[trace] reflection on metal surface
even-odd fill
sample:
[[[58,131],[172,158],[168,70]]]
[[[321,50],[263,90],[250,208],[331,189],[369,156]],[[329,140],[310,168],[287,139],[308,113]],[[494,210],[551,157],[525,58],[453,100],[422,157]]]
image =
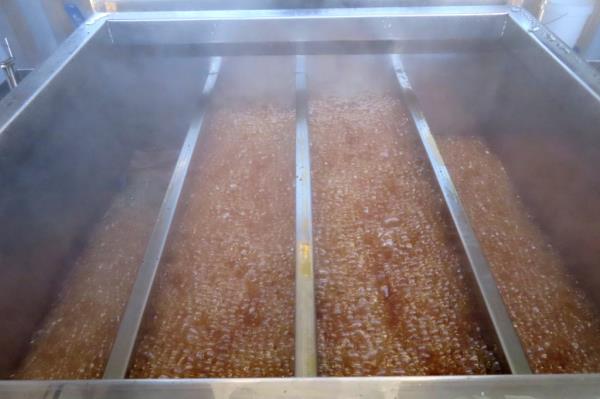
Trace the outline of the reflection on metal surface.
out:
[[[489,265],[466,215],[448,171],[440,154],[427,122],[421,110],[416,96],[405,72],[399,55],[392,55],[392,61],[404,101],[409,111],[427,154],[468,259],[499,341],[511,371],[516,374],[527,374],[531,373],[526,357],[509,315],[498,290],[496,282],[490,271]]]
[[[5,98],[11,98],[11,100],[0,102],[0,138],[9,127],[11,123],[15,121],[38,96],[44,91],[54,78],[58,77],[83,49],[91,47],[102,39],[102,34],[105,27],[103,20],[91,26],[81,26],[67,39],[63,43],[55,53],[51,56],[37,69],[32,72],[25,81],[20,83],[19,87]]]
[[[562,399],[566,398],[597,399],[600,391],[600,374],[571,375],[448,377],[382,377],[360,378],[296,378],[262,379],[143,380],[83,381],[57,381],[5,382],[0,385],[0,396],[9,399],[22,399],[35,397],[58,398],[115,399],[119,398],[170,399],[188,398],[205,399],[233,399],[310,398],[419,399],[441,398],[450,399],[474,398],[487,399]]]
[[[251,44],[286,45],[312,43],[328,44],[338,42],[349,44],[356,42],[372,44],[391,41],[406,45],[420,41],[420,45],[427,45],[427,41],[441,41],[447,43],[470,41],[489,42],[499,39],[506,18],[507,8],[498,6],[476,6],[470,7],[395,7],[387,9],[370,8],[360,9],[286,10],[230,10],[177,12],[117,13],[109,18],[110,30],[116,45],[167,45]],[[368,46],[363,46],[363,51],[368,51]],[[260,24],[260,29],[256,28],[256,24]]]
[[[104,379],[125,378],[140,326],[156,274],[170,230],[172,222],[179,200],[198,138],[200,135],[208,102],[219,72],[221,62],[221,58],[212,58],[210,68],[201,95],[199,112],[191,124],[182,147],[160,210],[141,265],[126,308],[122,317],[118,332],[104,374]]]
[[[571,129],[577,129],[595,141],[596,136],[589,127],[600,125],[600,71],[595,69],[545,27],[536,20],[529,12],[523,10],[519,12],[510,12],[506,31],[502,39],[509,53],[525,65],[540,89],[545,91],[548,96],[561,104],[569,104],[560,110],[571,119]],[[534,30],[529,28],[534,25],[538,28]]]
[[[307,88],[304,56],[297,56],[296,61],[296,200],[296,304],[295,327],[295,375],[299,377],[307,377],[316,376],[317,368],[316,333],[315,298],[313,256],[312,207],[310,152],[308,122]]]
[[[151,11],[171,11],[217,9],[286,9],[309,8],[340,8],[410,6],[435,6],[443,5],[460,6],[492,4],[498,5],[505,4],[506,0],[372,0],[366,1],[360,0],[243,0],[92,0],[92,6],[96,12],[138,11],[142,12]]]
[[[600,103],[600,73],[592,68],[567,45],[558,38],[543,25],[538,22],[531,14],[523,10],[523,12],[510,12],[509,16],[512,23],[511,28],[503,39],[515,43],[509,49],[517,53],[525,62],[530,64],[532,70],[537,70],[539,76],[548,80],[554,74],[549,72],[548,68],[559,66],[563,68],[562,72],[567,74],[594,97],[597,103]],[[541,53],[551,57],[554,62],[542,62]],[[526,42],[522,37],[522,33],[526,33],[528,38],[535,43]],[[585,101],[573,103],[585,104]],[[521,32],[516,32],[517,28]]]

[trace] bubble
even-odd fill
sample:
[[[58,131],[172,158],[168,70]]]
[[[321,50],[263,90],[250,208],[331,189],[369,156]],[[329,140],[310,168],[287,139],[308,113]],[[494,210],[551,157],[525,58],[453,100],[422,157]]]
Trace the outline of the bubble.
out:
[[[450,171],[477,236],[482,246],[500,290],[528,356],[533,370],[539,373],[555,373],[593,371],[600,372],[600,317],[591,302],[568,271],[563,259],[556,253],[530,215],[517,194],[501,161],[480,138],[472,136],[440,136],[437,142]],[[465,158],[472,162],[477,174],[460,168]],[[478,203],[485,203],[487,208],[479,207]]]
[[[171,238],[166,249],[167,254],[157,276],[157,286],[152,295],[149,309],[158,317],[145,319],[130,372],[132,378],[181,377],[273,377],[293,375],[294,343],[294,320],[295,220],[294,206],[295,140],[294,110],[275,101],[234,99],[210,109],[183,195],[188,205],[176,217]],[[233,89],[226,80],[221,90]],[[215,101],[220,102],[222,92],[217,92]],[[226,190],[210,190],[218,186]],[[152,358],[143,355],[151,351]]]
[[[101,377],[119,325],[120,316],[128,299],[138,268],[142,261],[146,243],[150,235],[174,164],[176,152],[170,149],[150,149],[135,152],[128,172],[127,183],[114,197],[107,211],[93,230],[87,243],[66,279],[64,285],[31,345],[30,349],[15,377],[22,379],[85,379]]]
[[[310,101],[312,153],[313,205],[317,283],[319,373],[328,376],[406,375],[492,373],[499,372],[495,356],[482,337],[472,310],[471,291],[458,272],[464,266],[457,243],[451,237],[452,225],[447,217],[439,217],[445,210],[431,170],[420,165],[427,161],[416,134],[406,123],[406,112],[396,96],[362,91],[358,97],[322,97]]]

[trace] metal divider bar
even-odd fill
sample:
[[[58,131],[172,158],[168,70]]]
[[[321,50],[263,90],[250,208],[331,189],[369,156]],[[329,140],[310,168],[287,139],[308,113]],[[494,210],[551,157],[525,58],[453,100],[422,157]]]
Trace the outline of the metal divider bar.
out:
[[[213,57],[210,61],[210,66],[200,98],[199,111],[192,121],[188,130],[159,212],[158,217],[148,243],[145,254],[123,315],[113,347],[103,375],[103,379],[119,379],[125,377],[141,323],[167,239],[196,145],[201,132],[210,95],[215,85],[220,68],[221,62],[221,57]]]
[[[401,91],[403,99],[410,113],[413,122],[417,130],[430,162],[464,249],[487,310],[512,374],[531,374],[531,370],[522,346],[496,284],[488,263],[468,219],[450,175],[443,160],[429,126],[423,114],[417,97],[411,85],[399,55],[392,55],[392,62]]]
[[[308,121],[307,81],[305,70],[305,56],[296,56],[296,177],[295,181],[296,189],[296,257],[295,290],[296,294],[295,311],[295,376],[300,377],[307,377],[316,376],[317,372],[315,297],[313,257],[311,168],[310,167],[310,147]]]

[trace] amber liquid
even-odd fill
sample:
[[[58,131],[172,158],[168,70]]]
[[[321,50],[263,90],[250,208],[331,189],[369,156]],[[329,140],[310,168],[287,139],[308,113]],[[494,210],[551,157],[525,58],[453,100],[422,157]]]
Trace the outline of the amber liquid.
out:
[[[141,332],[129,376],[135,378],[180,377],[260,377],[293,375],[294,343],[294,169],[294,109],[268,96],[260,98],[244,92],[243,83],[233,78],[244,72],[238,61],[231,60],[215,95],[216,104],[209,112],[182,198]],[[293,98],[293,86],[289,86],[288,98]],[[246,67],[258,67],[250,63]],[[229,99],[227,91],[233,92]]]
[[[473,293],[465,275],[466,265],[429,165],[418,138],[397,95],[375,92],[347,90],[343,97],[314,96],[310,103],[310,121],[312,152],[313,200],[317,287],[319,374],[329,376],[477,374],[500,372],[500,365],[491,346],[484,338]],[[375,76],[385,75],[385,64],[380,64]]]
[[[478,238],[490,263],[499,288],[524,346],[532,368],[539,373],[600,372],[600,317],[594,307],[573,276],[569,274],[563,261],[536,225],[518,197],[500,160],[480,138],[467,136],[457,137],[447,137],[439,136],[438,142]]]
[[[128,299],[146,248],[146,244],[152,230],[178,151],[139,151],[134,153],[125,187],[115,197],[111,205],[92,233],[87,244],[67,278],[56,302],[31,342],[31,349],[13,378],[24,379],[84,379],[101,378],[117,332],[121,316]]]
[[[328,376],[485,374],[502,372],[497,350],[485,330],[487,320],[475,295],[467,264],[423,148],[394,87],[398,85],[388,73],[383,58],[338,57],[309,70],[309,94],[319,375]],[[225,64],[199,140],[133,356],[129,378],[186,377],[268,377],[293,375],[294,347],[294,158],[293,58],[235,58]],[[499,159],[477,137],[438,137],[438,142],[535,372],[600,372],[600,319],[593,306],[522,205]],[[30,379],[100,378],[147,244],[177,153],[164,154],[139,152],[134,156],[128,181],[94,231],[23,362],[14,377]]]

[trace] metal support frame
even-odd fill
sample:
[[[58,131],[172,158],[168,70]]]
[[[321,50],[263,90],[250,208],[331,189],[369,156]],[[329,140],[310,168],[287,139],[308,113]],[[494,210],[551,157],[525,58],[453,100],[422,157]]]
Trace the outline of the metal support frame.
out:
[[[428,39],[428,35],[418,36],[406,24],[413,19],[432,22],[425,31],[437,36],[436,26],[448,23],[445,17],[450,16],[461,22],[448,24],[461,38],[475,35],[477,29],[461,30],[459,26],[469,26],[468,18],[484,18],[476,26],[490,25],[495,29],[481,29],[480,34],[494,36],[515,53],[537,49],[536,58],[531,60],[568,84],[570,90],[589,100],[587,104],[594,110],[600,109],[600,74],[592,69],[573,52],[569,51],[527,12],[517,7],[474,7],[414,8],[407,10],[392,7],[385,10],[327,10],[317,15],[311,10],[253,11],[247,20],[245,12],[158,13],[134,13],[99,16],[78,28],[42,66],[33,72],[0,102],[0,141],[9,135],[25,133],[16,131],[18,121],[31,117],[32,107],[41,102],[48,92],[56,89],[58,79],[64,79],[69,69],[85,51],[101,42],[119,43],[127,34],[139,29],[149,32],[174,20],[189,25],[190,32],[198,32],[193,38],[205,42],[210,42],[214,31],[221,43],[269,41],[269,34],[262,36],[252,33],[249,41],[245,36],[254,24],[270,23],[280,18],[283,28],[306,22],[306,40],[340,40],[336,35],[349,33],[348,41],[361,40],[364,32],[368,40],[417,41]],[[511,395],[536,398],[580,397],[595,398],[600,390],[600,374],[574,375],[507,375],[503,376],[320,378],[165,380],[21,381],[0,381],[0,396],[11,398],[68,396],[76,398],[157,397],[237,397],[396,397],[507,397]],[[125,348],[131,351],[134,340],[132,325],[139,323],[145,301],[138,301],[131,316],[125,315],[119,333]],[[114,349],[105,377],[121,378],[124,374],[130,355],[116,357]],[[210,24],[234,21],[244,21],[246,28],[235,32],[212,30]],[[385,30],[356,29],[355,23],[361,20],[375,27],[390,21],[393,28]],[[521,355],[512,354],[512,371],[523,372]],[[325,30],[326,23],[332,21],[349,29],[342,32]],[[172,219],[175,209],[167,206],[169,202],[166,198],[160,213]],[[180,156],[174,175],[186,172]],[[147,267],[158,266],[156,258],[147,257]],[[153,35],[164,41],[176,39],[180,36]],[[206,29],[199,33],[194,24],[198,18]],[[433,170],[442,177],[448,176],[445,167]],[[156,226],[153,238],[161,229],[158,224],[169,225],[163,218]],[[448,195],[454,193],[453,186],[442,186]],[[431,137],[427,123],[423,118],[418,119]],[[520,39],[513,49],[512,45],[510,34]],[[154,238],[159,247],[164,248],[164,241]],[[172,179],[168,193],[176,189]],[[502,323],[514,339],[505,319]],[[439,154],[432,140],[434,156]],[[199,135],[202,119],[196,125]],[[217,79],[215,70],[210,79]]]
[[[310,147],[308,121],[307,84],[305,69],[305,56],[296,56],[296,181],[296,280],[295,289],[296,293],[295,316],[295,375],[299,377],[317,376],[316,324],[315,311],[315,299],[313,253],[311,170],[310,163]]]
[[[192,122],[187,133],[162,203],[154,229],[148,243],[144,258],[122,317],[118,332],[106,366],[103,378],[108,379],[125,378],[139,330],[148,301],[158,267],[171,229],[171,225],[174,217],[196,145],[201,132],[209,99],[215,85],[221,64],[221,58],[217,57],[211,59],[210,68],[204,84],[200,100],[200,110]]]
[[[0,397],[12,399],[50,398],[127,399],[276,399],[346,399],[350,398],[379,399],[437,399],[441,398],[514,399],[597,399],[600,388],[600,374],[575,375],[547,375],[463,376],[399,377],[298,378],[230,379],[177,379],[90,381],[33,381],[27,382],[11,381],[0,383]]]
[[[361,0],[241,0],[91,0],[93,9],[97,12],[113,12],[134,11],[138,12],[155,11],[180,11],[220,9],[288,9],[311,8],[355,8],[378,7],[419,6],[466,6],[489,5],[505,5],[507,0],[371,0],[367,1]]]
[[[512,373],[517,374],[530,374],[531,372],[526,356],[507,310],[498,289],[497,284],[490,270],[487,260],[471,226],[450,175],[440,153],[427,121],[421,110],[419,102],[406,73],[399,55],[391,55],[392,62],[405,104],[408,109],[415,127],[418,133],[431,165],[460,239],[479,289],[502,349]]]
[[[0,138],[10,130],[13,124],[18,118],[23,117],[28,107],[32,106],[54,79],[62,75],[70,64],[89,46],[94,45],[104,36],[106,26],[103,18],[99,16],[95,20],[86,22],[78,28],[65,40],[57,51],[52,55],[38,68],[28,75],[24,81],[20,82],[18,87],[3,98],[0,104]]]

